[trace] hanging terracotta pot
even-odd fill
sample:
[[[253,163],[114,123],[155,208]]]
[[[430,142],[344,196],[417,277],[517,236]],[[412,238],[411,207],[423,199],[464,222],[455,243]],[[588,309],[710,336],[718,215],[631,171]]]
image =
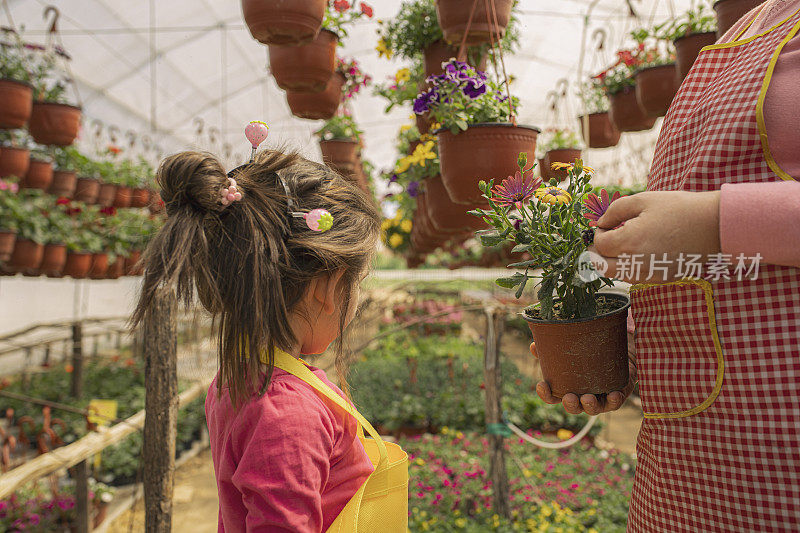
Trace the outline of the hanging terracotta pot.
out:
[[[327,30],[322,30],[314,40],[307,44],[293,47],[269,46],[269,53],[270,69],[280,89],[311,92],[319,92],[324,90],[335,70],[336,64],[335,54],[339,36],[332,32]]]
[[[540,158],[542,159],[537,159],[537,166],[539,170],[540,175],[543,181],[549,180],[551,174],[550,169],[547,164],[545,158]]]
[[[716,34],[718,39],[722,37],[737,21],[751,10],[764,2],[766,0],[718,0],[713,4],[713,8],[716,13],[717,23],[718,28]]]
[[[44,248],[42,244],[26,239],[22,239],[16,238],[15,245],[11,257],[8,262],[9,268],[14,271],[31,274],[37,272],[43,258]]]
[[[0,178],[11,177],[23,178],[27,173],[30,162],[30,153],[29,149],[6,146],[0,146]]]
[[[323,0],[242,0],[241,4],[244,19],[252,37],[263,44],[295,46],[307,43],[314,39],[319,33],[324,16],[327,2]]]
[[[44,246],[43,258],[39,268],[40,272],[50,277],[60,277],[66,263],[67,253],[66,245],[62,244],[48,244]]]
[[[674,40],[676,59],[675,65],[679,81],[682,81],[687,75],[703,47],[716,43],[717,35],[713,32],[691,34]]]
[[[92,279],[105,279],[105,275],[108,269],[108,257],[106,253],[93,253],[91,259],[91,266],[89,272],[89,277]]]
[[[468,211],[477,208],[489,208],[477,203],[474,207],[461,204],[456,204],[451,201],[440,175],[426,179],[426,189],[425,200],[428,218],[435,228],[441,231],[471,232],[488,228],[481,218],[471,215]]]
[[[63,275],[71,277],[75,279],[82,279],[86,278],[91,268],[93,254],[84,252],[76,252],[68,251],[65,265],[62,271]]]
[[[530,126],[516,126],[505,123],[470,124],[468,129],[456,135],[443,128],[437,131],[442,179],[452,201],[459,204],[474,205],[482,201],[481,192],[478,186],[479,181],[499,180],[514,175],[517,170],[517,158],[520,153],[525,152],[531,160],[535,154],[537,136],[540,130]]]
[[[415,117],[416,125],[420,134],[423,135],[430,131],[431,123],[430,115],[426,113],[422,115],[416,114]]]
[[[424,49],[423,53],[425,77],[440,75],[444,72],[441,65],[453,58],[456,58],[458,54],[458,48],[440,39],[436,41]],[[481,71],[486,71],[487,57],[485,53],[477,57],[468,57],[466,62]]]
[[[24,127],[31,115],[33,102],[32,98],[33,92],[33,87],[27,83],[10,79],[0,79],[0,129],[16,129]]]
[[[588,115],[588,139],[585,127],[584,115],[579,118],[583,138],[589,148],[598,149],[612,147],[617,145],[621,137],[621,133],[612,123],[608,112],[594,113]]]
[[[613,294],[597,295],[618,306],[615,310],[587,319],[559,320],[544,320],[533,318],[527,311],[523,314],[531,330],[544,380],[549,384],[554,397],[561,398],[567,393],[584,394],[604,394],[622,390],[628,385],[629,379],[627,328],[627,313],[630,303],[626,296]]]
[[[0,230],[0,262],[6,262],[10,259],[13,252],[16,239],[16,231],[12,230]]]
[[[327,120],[333,117],[336,113],[342,100],[343,87],[345,82],[345,76],[337,71],[330,79],[325,90],[318,92],[287,91],[286,96],[290,109],[293,115],[301,118],[313,120]]]
[[[36,143],[46,145],[68,146],[72,144],[77,137],[80,128],[81,108],[72,105],[38,101],[34,103],[28,126],[28,130]]]
[[[141,208],[146,207],[150,201],[150,190],[144,187],[133,188],[131,195],[131,200],[130,207],[137,208]]]
[[[563,149],[557,149],[548,151],[545,156],[544,161],[545,165],[548,170],[548,178],[550,179],[554,178],[560,181],[567,177],[567,170],[556,170],[551,167],[555,163],[559,163],[574,164],[575,160],[581,158],[581,150],[574,148],[565,148]]]
[[[141,269],[138,263],[140,259],[141,255],[141,251],[133,251],[126,259],[125,257],[124,275],[129,276],[137,276],[142,274]]]
[[[55,196],[67,198],[72,198],[75,193],[77,182],[77,175],[75,171],[54,170],[51,184],[47,192]]]
[[[79,177],[76,181],[75,193],[73,197],[74,200],[83,202],[87,204],[92,204],[96,202],[100,189],[100,183],[98,179],[87,177]]]
[[[487,2],[477,1],[471,23],[469,21],[474,2],[462,0],[436,0],[437,16],[446,41],[455,44],[461,44],[465,32],[469,32],[466,39],[466,45],[474,45],[490,43],[494,34],[495,41],[503,35],[510,19],[513,0],[493,0],[488,5],[494,4],[494,9],[486,10]],[[495,13],[497,25],[495,22]]]
[[[678,90],[680,83],[677,77],[677,73],[674,63],[656,66],[640,69],[636,74],[636,96],[640,106],[649,117],[660,117],[665,116]]]
[[[118,279],[123,276],[125,269],[125,258],[118,256],[113,263],[109,264],[106,274],[106,279]]]
[[[39,189],[44,191],[48,190],[53,180],[53,164],[49,161],[40,160],[31,158],[27,173],[20,183],[20,188]]]
[[[132,198],[132,190],[129,186],[117,185],[113,202],[113,207],[118,208],[125,208],[130,207]]]
[[[621,132],[629,132],[642,131],[650,129],[654,126],[657,117],[649,117],[639,105],[636,95],[636,91],[634,87],[627,87],[622,90],[614,94],[608,95],[610,106],[609,115],[614,126]]]
[[[96,203],[104,207],[109,207],[113,205],[116,196],[116,192],[117,186],[113,184],[100,181],[99,190],[96,200]]]
[[[338,172],[345,174],[352,174],[356,165],[358,148],[358,144],[355,140],[341,139],[334,139],[332,140],[323,140],[319,143],[322,154],[323,162]]]

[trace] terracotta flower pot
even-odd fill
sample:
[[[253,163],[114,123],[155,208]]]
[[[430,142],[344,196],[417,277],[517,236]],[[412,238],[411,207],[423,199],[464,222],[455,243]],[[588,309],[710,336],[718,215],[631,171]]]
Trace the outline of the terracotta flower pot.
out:
[[[96,202],[100,191],[100,183],[98,179],[87,177],[79,177],[76,181],[75,193],[73,197],[74,200],[83,202],[88,204],[92,204]]]
[[[461,44],[464,33],[468,31],[466,43],[472,45],[490,43],[492,34],[496,37],[503,35],[510,19],[513,0],[494,0],[497,24],[494,23],[495,19],[491,9],[487,12],[485,2],[477,1],[471,25],[469,20],[473,2],[461,0],[436,0],[437,16],[446,41],[455,44]],[[469,30],[466,29],[469,23]]]
[[[67,254],[65,265],[62,271],[63,275],[71,277],[75,279],[82,279],[86,278],[91,268],[93,254],[82,252],[75,252],[69,251]]]
[[[618,130],[622,132],[629,132],[642,131],[650,129],[655,125],[656,117],[649,117],[639,105],[636,95],[635,89],[631,87],[627,87],[621,91],[609,96],[610,107],[609,114],[611,121]]]
[[[488,227],[481,218],[468,214],[469,210],[485,206],[479,205],[471,206],[456,204],[451,201],[440,175],[425,180],[426,186],[425,202],[427,209],[428,219],[435,228],[441,231],[473,232]]]
[[[676,54],[676,60],[675,65],[679,81],[682,81],[687,75],[694,63],[703,47],[711,45],[716,42],[717,36],[715,32],[700,33],[692,34],[676,39],[674,43]]]
[[[105,502],[100,502],[95,505],[96,509],[96,513],[93,518],[92,527],[97,528],[106,520],[109,504]]]
[[[115,261],[109,265],[106,274],[105,279],[118,279],[124,275],[125,269],[125,258],[121,257],[117,257]]]
[[[716,13],[718,28],[716,33],[717,38],[721,38],[738,20],[751,10],[766,0],[718,0],[713,4],[713,8]]]
[[[334,73],[336,64],[335,55],[338,37],[335,33],[323,29],[314,40],[307,44],[293,47],[269,46],[269,53],[270,69],[280,89],[311,92],[321,92],[326,88],[331,77]]]
[[[140,208],[147,207],[150,201],[150,190],[143,187],[140,187],[132,189],[130,207],[136,208]]]
[[[106,183],[101,181],[99,186],[99,190],[98,194],[96,198],[96,203],[104,207],[109,207],[113,205],[116,195],[117,186],[110,183]]]
[[[525,152],[531,160],[536,150],[536,141],[539,129],[529,126],[514,126],[510,124],[485,123],[470,125],[468,129],[455,135],[445,128],[437,131],[442,179],[452,201],[459,204],[474,205],[482,201],[481,194],[478,184],[481,180],[488,181],[492,179],[500,180],[513,175],[518,170],[517,163],[518,153]]]
[[[16,129],[24,127],[31,115],[33,101],[32,97],[33,93],[33,87],[25,82],[9,79],[0,79],[0,129]]]
[[[583,394],[604,394],[624,389],[629,382],[627,339],[627,311],[631,303],[625,295],[603,294],[605,298],[619,305],[617,309],[590,319],[554,320],[547,321],[533,318],[526,313],[523,314],[532,333],[544,379],[550,385],[553,396],[560,398],[568,393]]]
[[[416,125],[421,135],[427,134],[430,130],[431,124],[431,120],[428,114],[421,115],[417,114],[415,118]]]
[[[11,257],[13,252],[16,239],[16,231],[10,230],[0,230],[0,262],[7,262]]]
[[[138,263],[141,257],[141,251],[133,251],[126,259],[125,257],[124,275],[129,276],[137,276],[142,274],[141,269]]]
[[[543,181],[549,180],[551,175],[551,170],[547,164],[546,159],[542,158],[543,159],[537,159],[537,164],[541,177]]]
[[[583,138],[589,148],[598,149],[612,147],[617,145],[621,137],[621,133],[612,123],[608,112],[594,113],[588,115],[588,139],[583,116],[579,117]]]
[[[263,44],[272,45],[288,45],[295,46],[307,43],[314,39],[320,31],[327,2],[323,0],[242,0],[241,4],[244,18],[252,37]]]
[[[54,171],[52,162],[39,160],[31,158],[27,173],[20,183],[20,188],[40,189],[44,191],[48,190],[53,180]]]
[[[71,198],[74,196],[77,184],[77,175],[75,171],[54,170],[51,184],[47,192],[50,194],[60,197]]]
[[[345,78],[343,74],[336,72],[330,79],[325,90],[318,92],[287,91],[286,94],[287,101],[293,115],[302,118],[314,120],[326,120],[332,118],[336,113],[342,100],[342,94]]]
[[[105,279],[106,273],[108,269],[108,257],[106,253],[93,253],[91,259],[91,266],[89,270],[89,277],[92,279]]]
[[[40,244],[27,239],[21,239],[17,238],[15,242],[14,249],[8,263],[11,270],[29,274],[37,272],[43,258],[44,246]]]
[[[127,186],[118,185],[116,188],[115,194],[113,202],[113,207],[120,208],[126,208],[131,205],[132,195],[132,189]]]
[[[352,174],[355,168],[357,160],[358,145],[357,141],[341,139],[332,139],[334,140],[320,141],[320,147],[324,163],[338,172],[345,174]]]
[[[667,64],[641,69],[636,74],[636,95],[640,106],[649,117],[660,117],[665,116],[680,86],[675,65]]]
[[[548,171],[548,175],[550,179],[555,178],[561,181],[567,177],[567,170],[555,170],[551,168],[554,163],[564,163],[573,164],[575,160],[581,158],[581,150],[574,148],[565,148],[563,149],[557,149],[548,151],[545,156],[544,162]]]
[[[81,117],[81,108],[71,105],[38,101],[34,103],[28,127],[30,133],[36,143],[46,145],[70,146],[78,135]]]
[[[48,244],[44,246],[43,258],[39,268],[40,272],[50,277],[60,277],[66,263],[67,253],[66,245],[62,244]]]
[[[14,147],[2,146],[0,149],[0,178],[14,176],[12,177],[22,178],[26,175],[30,162],[30,153],[28,149]]]
[[[433,43],[423,50],[424,68],[426,78],[430,76],[443,74],[442,64],[457,56],[458,52],[458,47],[449,44],[443,40],[438,40]],[[486,54],[482,54],[479,58],[467,58],[467,63],[474,66],[479,70],[486,71],[487,59]]]

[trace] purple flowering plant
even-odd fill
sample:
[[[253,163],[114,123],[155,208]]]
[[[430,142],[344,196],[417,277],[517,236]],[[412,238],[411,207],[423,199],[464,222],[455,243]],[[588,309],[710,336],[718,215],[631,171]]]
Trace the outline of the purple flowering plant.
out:
[[[513,108],[516,113],[520,101],[514,96],[509,106],[508,97],[502,86],[489,78],[486,73],[478,70],[466,63],[453,59],[443,64],[444,73],[426,78],[431,88],[419,94],[414,102],[414,112],[419,115],[430,113],[435,121],[440,123],[442,127],[456,134],[466,130],[470,124],[497,122],[509,122]]]

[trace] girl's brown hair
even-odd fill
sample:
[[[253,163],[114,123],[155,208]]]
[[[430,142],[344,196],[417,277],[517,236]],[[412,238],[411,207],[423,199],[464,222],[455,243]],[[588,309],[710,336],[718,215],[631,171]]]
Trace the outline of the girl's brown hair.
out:
[[[169,218],[143,254],[144,283],[132,320],[134,327],[142,321],[159,285],[174,285],[180,300],[191,305],[195,292],[218,326],[219,389],[227,385],[233,405],[240,405],[259,389],[263,394],[272,376],[275,346],[286,350],[298,343],[288,321],[313,278],[342,270],[340,334],[344,329],[352,291],[371,261],[379,232],[380,218],[374,205],[360,189],[328,168],[296,155],[264,150],[253,163],[237,169],[234,177],[244,198],[226,207],[220,203],[220,190],[228,185],[228,176],[218,160],[210,154],[183,152],[164,159],[156,175]],[[335,220],[332,229],[322,233],[309,230],[303,219],[292,218],[289,205],[303,213],[318,208],[329,210]],[[341,365],[342,347],[340,339],[336,364]],[[258,354],[266,354],[266,363]],[[278,175],[288,188],[288,195]]]

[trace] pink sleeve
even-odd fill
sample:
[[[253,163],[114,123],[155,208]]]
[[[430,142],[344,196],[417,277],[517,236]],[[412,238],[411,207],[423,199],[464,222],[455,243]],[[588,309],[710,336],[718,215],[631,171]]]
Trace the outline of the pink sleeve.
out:
[[[800,267],[800,186],[799,182],[771,182],[760,183],[724,184],[721,189],[720,206],[720,240],[722,253],[734,255],[743,254],[747,257],[753,257],[759,252],[764,263]]]
[[[255,402],[240,414],[247,422],[241,426],[241,431],[231,437],[240,460],[230,481],[242,493],[242,500],[247,510],[246,532],[264,531],[277,532],[314,533],[321,532],[323,527],[322,491],[328,480],[331,454],[335,438],[334,422],[319,403],[290,394],[273,394],[268,406],[263,402]],[[275,383],[274,386],[293,387],[289,384]]]

